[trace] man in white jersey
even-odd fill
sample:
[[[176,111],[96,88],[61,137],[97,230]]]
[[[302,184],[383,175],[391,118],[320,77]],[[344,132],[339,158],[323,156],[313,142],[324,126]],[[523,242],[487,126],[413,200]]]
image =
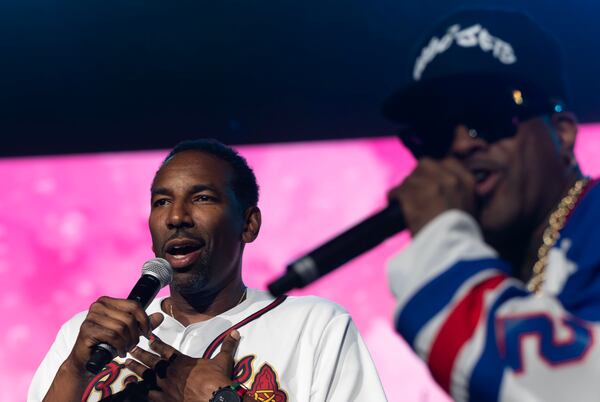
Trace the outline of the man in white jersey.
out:
[[[152,186],[149,224],[154,254],[170,262],[174,271],[170,297],[154,300],[145,313],[135,301],[104,297],[63,325],[54,343],[38,369],[30,387],[28,401],[195,401],[385,401],[385,396],[370,356],[348,313],[333,303],[313,297],[282,297],[274,299],[265,292],[246,288],[242,280],[241,262],[244,246],[256,239],[261,225],[256,178],[244,159],[231,149],[211,139],[179,143],[167,157],[156,174]],[[99,343],[107,343],[116,349],[118,356],[96,375],[88,373],[85,367],[92,348]]]
[[[428,364],[437,382],[458,401],[597,401],[600,395],[600,347],[597,342],[600,326],[600,185],[581,174],[573,151],[578,128],[574,116],[566,111],[560,52],[555,40],[524,14],[491,9],[467,9],[451,15],[435,26],[419,45],[410,74],[410,83],[386,101],[385,114],[407,126],[400,136],[418,160],[417,167],[400,186],[391,191],[390,197],[399,201],[413,239],[410,245],[390,262],[389,280],[398,302],[395,323],[397,330]]]

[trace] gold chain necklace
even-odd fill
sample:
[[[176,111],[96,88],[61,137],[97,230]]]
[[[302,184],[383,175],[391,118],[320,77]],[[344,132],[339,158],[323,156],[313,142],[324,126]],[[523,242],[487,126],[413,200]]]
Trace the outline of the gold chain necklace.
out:
[[[245,287],[243,292],[240,298],[237,302],[234,307],[242,303],[242,302],[245,298],[247,294],[247,287]],[[170,305],[170,311],[169,313],[172,318],[176,320],[177,320],[174,315],[173,310],[173,304],[171,300]]]
[[[549,218],[548,225],[543,234],[543,240],[537,254],[538,258],[532,269],[532,276],[527,285],[528,291],[539,293],[545,278],[545,271],[548,261],[548,254],[550,250],[555,244],[558,239],[560,231],[562,230],[570,213],[575,206],[583,190],[589,182],[589,178],[584,178],[579,180],[569,189],[568,193],[560,202]]]

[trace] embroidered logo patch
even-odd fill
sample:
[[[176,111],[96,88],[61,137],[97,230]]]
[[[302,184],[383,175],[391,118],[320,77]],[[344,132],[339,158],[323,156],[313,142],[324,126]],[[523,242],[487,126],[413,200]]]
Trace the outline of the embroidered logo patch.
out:
[[[234,371],[234,380],[240,383],[245,383],[251,378],[252,374],[252,363],[255,357],[251,355],[243,358],[238,361],[235,366]]]
[[[105,366],[100,372],[91,379],[82,397],[82,402],[99,401],[123,390],[128,383],[138,381],[138,377],[133,373],[125,368],[124,364],[113,361]]]
[[[277,380],[277,376],[274,370],[266,363],[265,363],[256,375],[253,383],[249,391],[249,393],[255,400],[263,402],[287,402],[287,395],[284,391],[279,389],[279,385]]]

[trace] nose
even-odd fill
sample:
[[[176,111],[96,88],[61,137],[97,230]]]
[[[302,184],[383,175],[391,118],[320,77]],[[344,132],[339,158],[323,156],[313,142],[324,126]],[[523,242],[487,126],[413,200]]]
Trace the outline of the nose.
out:
[[[179,201],[175,201],[171,206],[167,218],[166,224],[169,229],[188,228],[193,227],[194,223],[189,211],[189,207],[185,202]]]
[[[465,159],[478,151],[485,149],[488,145],[486,141],[480,137],[476,129],[468,127],[465,125],[457,125],[454,130],[454,138],[450,150],[451,155],[459,159]]]

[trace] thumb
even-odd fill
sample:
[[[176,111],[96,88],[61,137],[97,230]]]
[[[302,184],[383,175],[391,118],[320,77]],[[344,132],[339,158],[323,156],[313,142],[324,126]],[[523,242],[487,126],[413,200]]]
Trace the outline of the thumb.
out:
[[[163,321],[164,320],[164,316],[162,313],[158,312],[154,313],[149,316],[151,331],[158,327]]]
[[[240,333],[236,330],[232,330],[227,336],[224,340],[221,347],[221,353],[225,353],[232,356],[235,352],[239,343],[240,337]]]
[[[228,371],[227,375],[230,375],[233,370],[234,359],[234,355],[237,349],[239,343],[240,337],[240,333],[236,330],[232,330],[226,337],[223,342],[221,346],[220,352],[215,356],[214,360],[221,362]]]

